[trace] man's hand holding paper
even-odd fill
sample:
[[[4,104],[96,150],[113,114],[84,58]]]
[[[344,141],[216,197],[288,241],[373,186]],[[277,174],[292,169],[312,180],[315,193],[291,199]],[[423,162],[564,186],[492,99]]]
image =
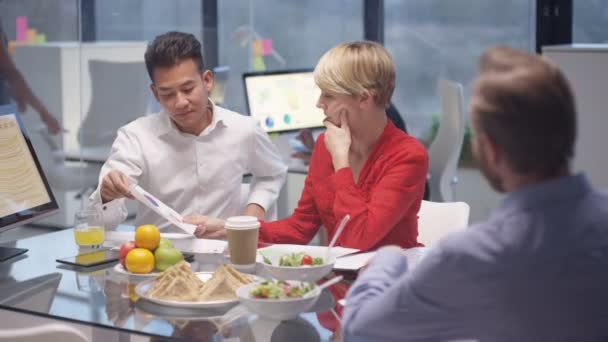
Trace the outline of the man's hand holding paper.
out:
[[[129,189],[129,184],[130,184],[128,176],[117,170],[113,170],[107,173],[104,177],[103,176],[100,192],[103,204],[116,199],[125,198],[135,199],[134,198]]]

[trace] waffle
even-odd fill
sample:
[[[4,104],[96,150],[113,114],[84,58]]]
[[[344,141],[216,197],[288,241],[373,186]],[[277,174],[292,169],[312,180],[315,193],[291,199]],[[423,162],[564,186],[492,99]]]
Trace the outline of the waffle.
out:
[[[204,285],[204,282],[200,280],[185,261],[181,261],[168,269],[157,277],[153,287],[148,293],[149,298],[182,301],[196,301],[201,289]]]
[[[223,265],[217,269],[212,278],[207,281],[201,290],[201,292],[198,298],[199,301],[212,301],[236,299],[236,290],[241,286],[250,283],[251,281],[248,277],[235,270],[231,266]]]
[[[184,301],[212,301],[236,299],[235,291],[239,287],[252,281],[250,278],[240,273],[230,266],[224,265],[220,266],[214,273],[211,279],[206,282],[201,281],[186,263],[183,261],[168,269],[157,277],[153,287],[149,290],[148,295],[150,298],[167,300]]]

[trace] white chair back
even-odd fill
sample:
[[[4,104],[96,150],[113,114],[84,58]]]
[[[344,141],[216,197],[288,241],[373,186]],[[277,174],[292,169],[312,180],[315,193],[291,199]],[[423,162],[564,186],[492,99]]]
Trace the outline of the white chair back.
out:
[[[468,226],[470,208],[468,204],[464,202],[432,202],[423,200],[418,215],[418,241],[429,247],[436,245],[439,240],[453,232],[461,230]]]
[[[86,115],[79,128],[79,141],[82,147],[111,146],[116,137],[118,129],[148,112],[149,92],[149,82],[144,61],[130,62],[119,62],[103,60],[88,60],[91,88],[91,101]]]
[[[52,323],[43,325],[24,328],[12,329],[0,329],[0,342],[10,342],[14,341],[27,342],[47,342],[51,341],[72,342],[89,342],[90,340],[85,334],[76,328],[65,324]]]
[[[438,87],[438,91],[441,104],[441,114],[438,131],[428,151],[429,159],[429,172],[430,200],[438,202],[449,202],[454,201],[454,193],[453,186],[457,181],[457,168],[464,138],[465,126],[465,118],[463,106],[463,88],[461,84],[446,80],[439,80]]]

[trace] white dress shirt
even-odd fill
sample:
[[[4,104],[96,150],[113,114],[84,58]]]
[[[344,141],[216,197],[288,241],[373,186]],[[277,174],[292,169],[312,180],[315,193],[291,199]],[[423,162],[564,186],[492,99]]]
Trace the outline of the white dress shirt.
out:
[[[120,170],[144,189],[184,216],[195,214],[206,215],[224,219],[242,213],[240,194],[243,174],[254,174],[247,203],[256,203],[267,210],[276,200],[286,177],[286,167],[268,136],[253,119],[214,105],[212,123],[197,136],[180,132],[167,114],[163,112],[142,117],[120,128],[108,159],[101,169],[99,182],[110,170]],[[111,230],[126,219],[127,213],[124,198],[102,204],[99,186],[90,198],[90,206],[102,209],[105,227]],[[138,203],[135,225],[154,224],[160,227],[166,226],[168,222],[143,204]]]

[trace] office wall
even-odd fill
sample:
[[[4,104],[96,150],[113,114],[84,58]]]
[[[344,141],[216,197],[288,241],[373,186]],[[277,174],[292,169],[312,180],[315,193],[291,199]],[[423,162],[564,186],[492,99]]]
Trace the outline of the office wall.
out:
[[[542,52],[561,68],[570,82],[576,96],[578,113],[577,124],[577,142],[574,163],[574,170],[585,172],[594,184],[601,187],[608,187],[608,157],[606,150],[608,139],[606,132],[608,128],[608,100],[606,96],[606,89],[608,89],[608,45],[567,46],[545,47]]]

